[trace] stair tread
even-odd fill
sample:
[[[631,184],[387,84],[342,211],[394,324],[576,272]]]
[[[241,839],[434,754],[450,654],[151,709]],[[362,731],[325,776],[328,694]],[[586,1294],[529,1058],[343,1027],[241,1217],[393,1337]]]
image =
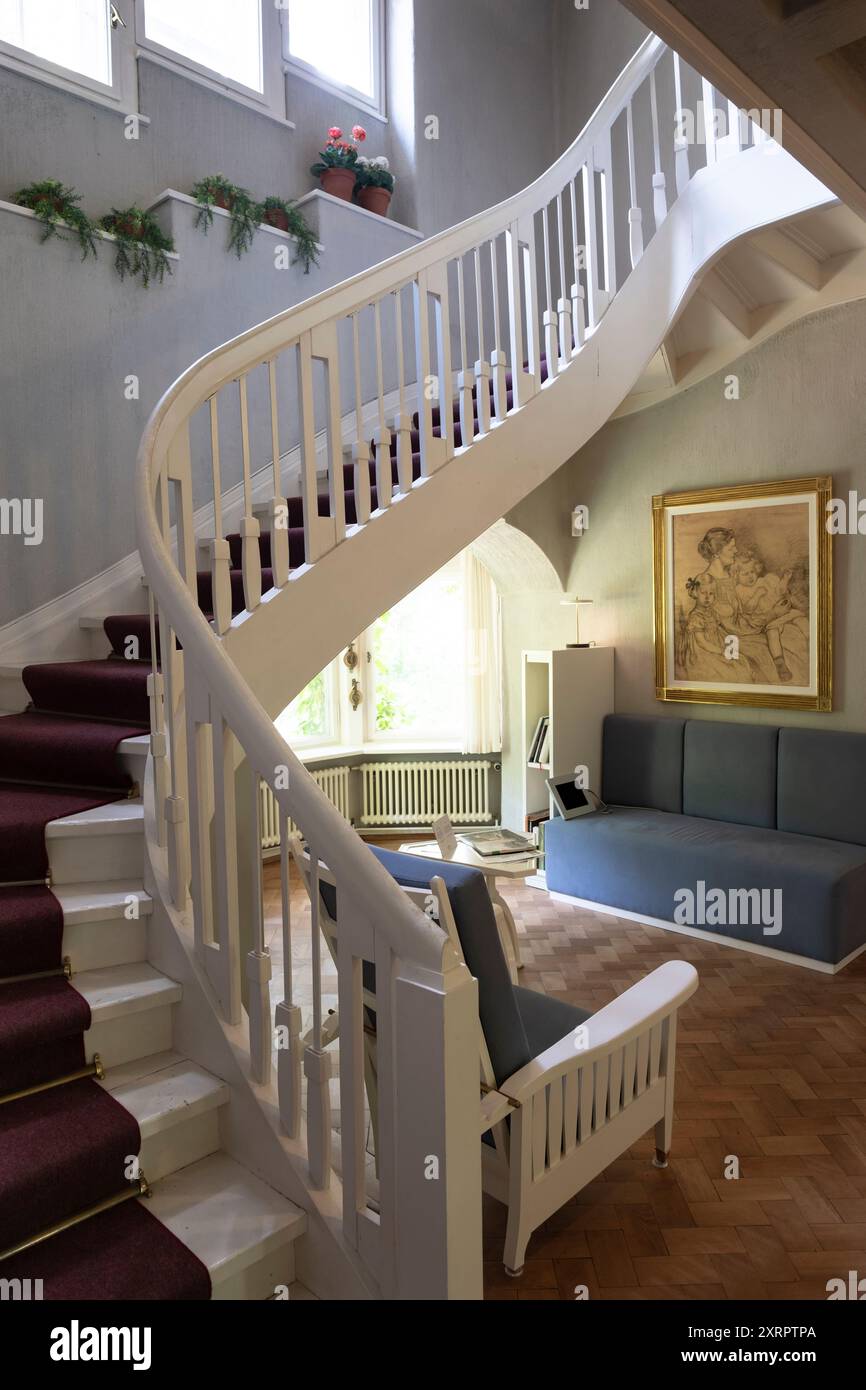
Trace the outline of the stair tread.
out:
[[[108,833],[125,834],[140,834],[143,830],[143,806],[141,800],[127,798],[102,805],[48,823],[45,830],[46,839],[65,838],[70,836],[99,835]]]
[[[306,1213],[221,1151],[189,1165],[155,1184],[146,1208],[168,1227],[207,1267],[215,1284],[228,1279],[268,1253],[301,1235],[306,1227]]]
[[[111,1068],[102,1086],[137,1119],[143,1140],[175,1124],[226,1104],[230,1097],[230,1087],[191,1061],[180,1059],[167,1066],[159,1064],[159,1059],[167,1054],[158,1054],[135,1065],[134,1071],[149,1061],[156,1064],[153,1070],[143,1075],[129,1075],[126,1067]]]
[[[93,1024],[106,1022],[120,1016],[162,1007],[179,1002],[182,996],[182,987],[145,962],[137,962],[82,972],[72,978],[73,987],[85,998],[90,1006]]]
[[[98,883],[89,883],[58,885],[53,891],[62,908],[65,927],[77,922],[108,920],[122,914],[126,907],[128,898],[134,896],[139,902],[139,916],[149,916],[153,908],[153,901],[140,884],[130,880],[119,880],[110,884]]]

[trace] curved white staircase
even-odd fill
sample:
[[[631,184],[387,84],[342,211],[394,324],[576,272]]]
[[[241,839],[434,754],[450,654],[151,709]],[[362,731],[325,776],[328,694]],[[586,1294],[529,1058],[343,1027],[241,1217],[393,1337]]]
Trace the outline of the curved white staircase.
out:
[[[152,736],[145,795],[149,811],[146,856],[157,904],[191,954],[245,1084],[278,1136],[291,1189],[374,1297],[478,1297],[480,1293],[480,1179],[478,1094],[475,986],[440,930],[414,908],[333,808],[279,736],[271,719],[362,629],[477,537],[571,457],[625,403],[676,388],[686,377],[653,387],[653,365],[692,296],[733,311],[723,260],[748,239],[777,261],[787,255],[783,228],[836,202],[815,178],[753,130],[746,141],[690,150],[672,140],[674,92],[696,79],[653,37],[632,60],[576,143],[537,183],[508,202],[246,333],[198,362],[171,388],[151,419],[140,451],[136,495],[140,550],[149,586],[151,634],[161,656],[151,675]],[[237,864],[259,863],[258,780],[268,783],[279,805],[283,844],[283,947],[292,961],[286,826],[291,819],[336,879],[340,922],[340,1178],[332,1170],[331,1060],[322,1036],[318,895],[313,891],[313,1028],[305,1047],[290,970],[273,1018],[259,874],[239,886]],[[361,968],[376,965],[379,1081],[378,1175],[366,1163]],[[209,620],[200,609],[195,520],[211,507]],[[281,464],[291,449],[301,453],[301,497],[286,503]],[[227,535],[236,463],[243,477],[240,540]],[[220,1096],[194,1075],[204,1128]],[[643,166],[641,121],[649,121],[650,165]],[[257,504],[263,477],[270,477],[269,496]]]

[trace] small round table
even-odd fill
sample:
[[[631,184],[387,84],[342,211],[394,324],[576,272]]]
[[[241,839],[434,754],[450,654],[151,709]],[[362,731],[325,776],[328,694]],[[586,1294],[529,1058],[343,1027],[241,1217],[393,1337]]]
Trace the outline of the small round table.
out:
[[[494,908],[503,948],[513,981],[516,983],[516,972],[522,968],[516,923],[509,907],[497,889],[496,878],[525,880],[536,872],[540,851],[526,854],[484,857],[460,841],[452,855],[444,858],[437,842],[418,844],[400,844],[399,852],[417,857],[456,864],[480,870],[484,875],[489,895]]]

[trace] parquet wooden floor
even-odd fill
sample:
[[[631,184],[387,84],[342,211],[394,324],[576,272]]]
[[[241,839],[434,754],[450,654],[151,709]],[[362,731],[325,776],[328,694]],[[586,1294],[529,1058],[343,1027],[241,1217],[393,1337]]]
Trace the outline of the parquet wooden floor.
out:
[[[586,1286],[590,1299],[827,1299],[826,1282],[854,1270],[866,1278],[866,955],[834,977],[556,902],[537,890],[503,883],[500,887],[518,921],[523,961],[522,983],[595,1011],[667,959],[687,958],[700,972],[700,988],[680,1013],[675,1124],[669,1169],[652,1168],[652,1135],[639,1142],[533,1235],[522,1278],[510,1280],[500,1264],[506,1212],[500,1204],[485,1198],[485,1296],[491,1299],[572,1300],[577,1286]],[[305,956],[303,891],[299,884],[293,895],[293,926],[301,959]],[[278,895],[277,869],[266,866],[266,900],[273,913]],[[740,1178],[724,1177],[730,1155],[738,1159]],[[278,951],[276,921],[271,916],[268,930]]]

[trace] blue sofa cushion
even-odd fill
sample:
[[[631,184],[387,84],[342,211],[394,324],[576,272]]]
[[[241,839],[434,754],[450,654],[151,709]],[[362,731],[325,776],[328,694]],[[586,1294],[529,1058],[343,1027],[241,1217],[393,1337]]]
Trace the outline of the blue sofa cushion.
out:
[[[705,882],[707,888],[782,890],[782,932],[766,936],[761,923],[730,926],[695,923],[702,929],[836,965],[866,940],[866,849],[839,841],[639,808],[616,808],[609,816],[598,814],[567,822],[558,817],[548,824],[546,836],[547,889],[672,922],[675,916],[677,891]]]
[[[866,734],[782,728],[779,739],[778,799],[778,828],[785,831],[866,846]]]
[[[776,828],[777,745],[778,729],[774,727],[691,720],[685,726],[683,765],[683,814],[746,825]]]
[[[685,720],[674,718],[649,718],[630,716],[610,715],[604,720],[603,739],[603,785],[601,794],[605,802],[612,805],[652,807],[660,811],[680,812],[682,808],[683,741]]]

